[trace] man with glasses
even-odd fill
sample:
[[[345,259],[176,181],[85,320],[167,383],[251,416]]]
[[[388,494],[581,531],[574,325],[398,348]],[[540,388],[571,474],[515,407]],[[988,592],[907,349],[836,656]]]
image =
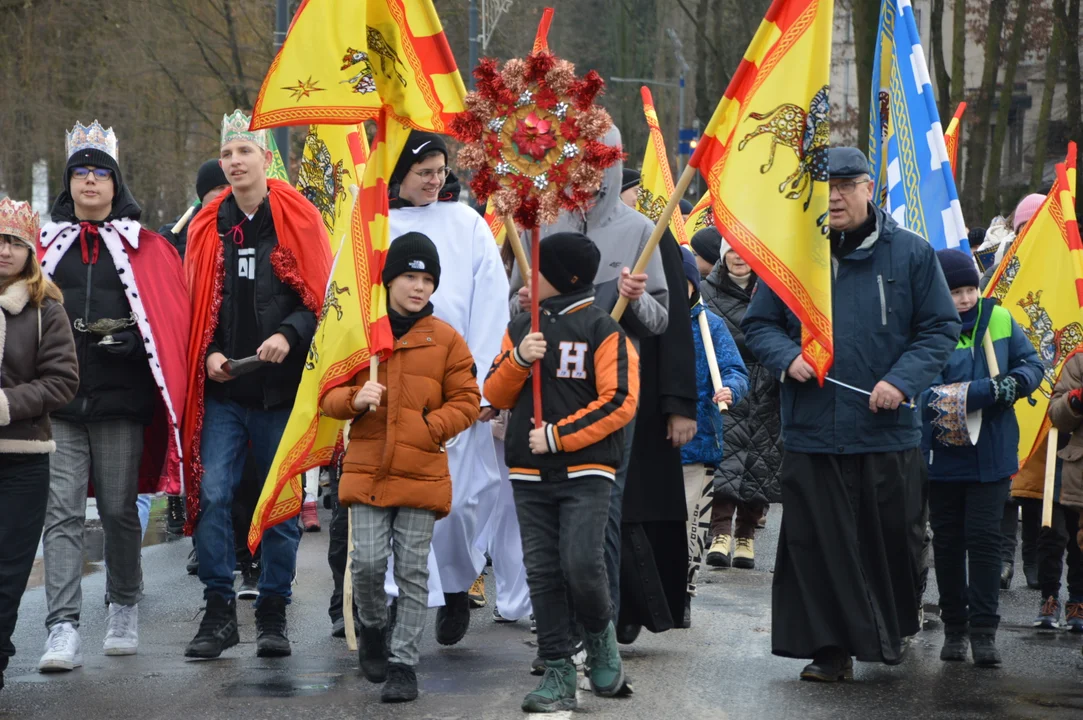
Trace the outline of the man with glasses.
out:
[[[441,283],[432,298],[436,316],[448,323],[465,338],[477,365],[477,377],[484,378],[493,359],[497,356],[509,318],[506,302],[508,282],[494,237],[481,216],[459,200],[460,183],[448,166],[448,151],[441,135],[412,130],[389,182],[391,238],[397,238],[412,232],[421,232],[435,243],[441,260]],[[483,532],[498,497],[500,477],[492,432],[486,423],[497,415],[482,397],[480,421],[446,444],[452,484],[452,505],[450,514],[435,524],[430,562],[430,606],[441,606],[436,619],[436,638],[443,645],[459,643],[469,627],[469,591],[485,566]],[[390,566],[388,572],[389,593],[397,596]]]
[[[83,664],[79,632],[85,513],[90,479],[104,530],[108,619],[103,648],[106,655],[134,655],[138,647],[138,607],[143,587],[140,559],[142,531],[137,506],[137,493],[181,492],[180,418],[186,395],[187,316],[189,307],[180,259],[175,249],[161,236],[139,226],[141,210],[123,181],[118,160],[116,135],[96,122],[87,127],[77,123],[67,137],[68,158],[63,190],[52,207],[52,221],[43,228],[39,238],[42,270],[63,291],[65,308],[72,324],[79,364],[79,388],[73,402],[51,415],[57,450],[50,467],[50,484],[43,543],[49,636],[38,668],[43,672],[68,671]]]
[[[906,230],[871,202],[874,187],[865,155],[853,147],[829,149],[830,202],[829,213],[834,324],[834,362],[828,377],[872,393],[867,395],[829,383],[820,386],[801,352],[801,324],[770,287],[761,283],[741,324],[750,348],[765,366],[783,378],[781,406],[785,450],[781,473],[783,517],[773,582],[772,649],[777,656],[813,659],[801,674],[802,679],[829,682],[852,678],[852,660],[897,664],[903,657],[902,638],[916,633],[919,629],[918,589],[927,479],[925,459],[919,451],[923,418],[905,402],[917,398],[943,369],[959,338],[961,323],[933,248],[922,238]]]

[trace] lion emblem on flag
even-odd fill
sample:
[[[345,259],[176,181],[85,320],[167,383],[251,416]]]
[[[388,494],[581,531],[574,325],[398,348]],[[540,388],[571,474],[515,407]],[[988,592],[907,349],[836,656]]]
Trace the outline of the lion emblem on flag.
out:
[[[738,150],[743,151],[752,139],[767,134],[771,139],[767,161],[759,170],[766,175],[773,167],[778,146],[790,148],[796,155],[798,162],[797,167],[779,186],[779,192],[784,194],[787,199],[805,199],[803,207],[806,212],[811,204],[815,182],[828,182],[829,115],[828,86],[824,86],[812,97],[807,112],[803,107],[791,103],[783,104],[765,113],[750,113],[750,119],[763,122],[739,142]],[[826,216],[825,212],[816,222],[822,233],[827,234]]]
[[[329,233],[334,229],[336,203],[347,196],[344,177],[351,175],[341,159],[334,163],[325,142],[312,129],[305,139],[305,147],[298,174],[298,191],[318,209]]]

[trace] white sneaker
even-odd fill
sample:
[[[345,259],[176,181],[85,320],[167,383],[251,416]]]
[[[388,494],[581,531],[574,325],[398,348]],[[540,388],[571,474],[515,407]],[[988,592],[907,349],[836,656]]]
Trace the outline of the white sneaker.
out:
[[[107,632],[103,645],[104,655],[109,656],[136,655],[138,644],[138,605],[125,606],[111,603],[108,610],[107,625]]]
[[[82,665],[81,640],[78,632],[71,623],[64,622],[53,626],[50,630],[45,646],[45,652],[39,662],[39,673],[70,671]]]

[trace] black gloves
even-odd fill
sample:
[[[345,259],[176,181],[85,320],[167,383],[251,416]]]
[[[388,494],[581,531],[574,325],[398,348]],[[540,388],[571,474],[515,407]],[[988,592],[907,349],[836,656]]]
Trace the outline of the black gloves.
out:
[[[1011,375],[1001,375],[996,378],[990,379],[993,384],[994,404],[998,407],[1005,409],[1011,408],[1019,398],[1019,382],[1017,378]]]
[[[138,350],[142,350],[142,344],[139,338],[135,332],[128,330],[111,334],[113,344],[107,344],[99,343],[98,347],[109,354],[126,357],[131,356]]]

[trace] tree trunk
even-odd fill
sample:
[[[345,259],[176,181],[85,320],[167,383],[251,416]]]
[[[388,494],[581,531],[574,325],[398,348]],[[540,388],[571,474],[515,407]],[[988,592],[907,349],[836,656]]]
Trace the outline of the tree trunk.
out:
[[[951,77],[948,72],[945,61],[943,36],[944,0],[933,0],[930,21],[931,33],[931,48],[936,86],[936,94],[941,123],[946,128],[952,117],[954,110],[950,103],[951,85]]]
[[[1048,129],[1059,71],[1064,41],[1064,26],[1059,20],[1065,12],[1065,0],[1053,0],[1053,13],[1054,17],[1050,43],[1045,65],[1045,74],[1042,97],[1037,124],[1034,157],[1030,185],[1031,191],[1037,191],[1042,184],[1048,149]]]
[[[960,103],[964,101],[966,86],[965,72],[966,28],[966,0],[954,0],[953,11],[952,42],[952,65],[951,74],[952,84],[950,100],[952,116]]]
[[[985,175],[992,107],[1000,60],[1000,40],[1007,8],[1007,0],[990,0],[988,28],[986,33],[982,80],[977,99],[973,106],[968,107],[970,133],[967,144],[966,183],[962,199],[964,217],[970,217],[972,223],[980,215],[982,196],[982,179]]]
[[[855,45],[855,55],[856,79],[858,90],[858,134],[857,147],[865,152],[869,145],[869,126],[870,106],[873,83],[873,69],[879,20],[880,0],[852,0],[852,21]]]
[[[1017,13],[1014,22],[1014,27],[1005,66],[1005,73],[1001,91],[988,168],[983,204],[983,217],[992,217],[999,212],[999,194],[1004,142],[1007,136],[1008,126],[1014,89],[1014,80],[1021,53],[1023,37],[1027,31],[1027,23],[1031,0],[1019,0]]]
[[[715,109],[711,101],[718,102],[719,98],[714,98],[708,85],[707,66],[707,52],[705,30],[707,24],[708,10],[712,0],[699,0],[695,12],[696,22],[700,31],[696,33],[694,44],[696,61],[694,78],[695,86],[695,100],[694,117],[699,119],[701,127],[705,127]]]
[[[1068,0],[1067,22],[1065,26],[1065,77],[1067,89],[1067,113],[1069,138],[1074,140],[1083,148],[1083,107],[1081,107],[1081,84],[1083,84],[1079,57],[1080,29],[1080,0]],[[1077,192],[1077,198],[1083,194]]]

